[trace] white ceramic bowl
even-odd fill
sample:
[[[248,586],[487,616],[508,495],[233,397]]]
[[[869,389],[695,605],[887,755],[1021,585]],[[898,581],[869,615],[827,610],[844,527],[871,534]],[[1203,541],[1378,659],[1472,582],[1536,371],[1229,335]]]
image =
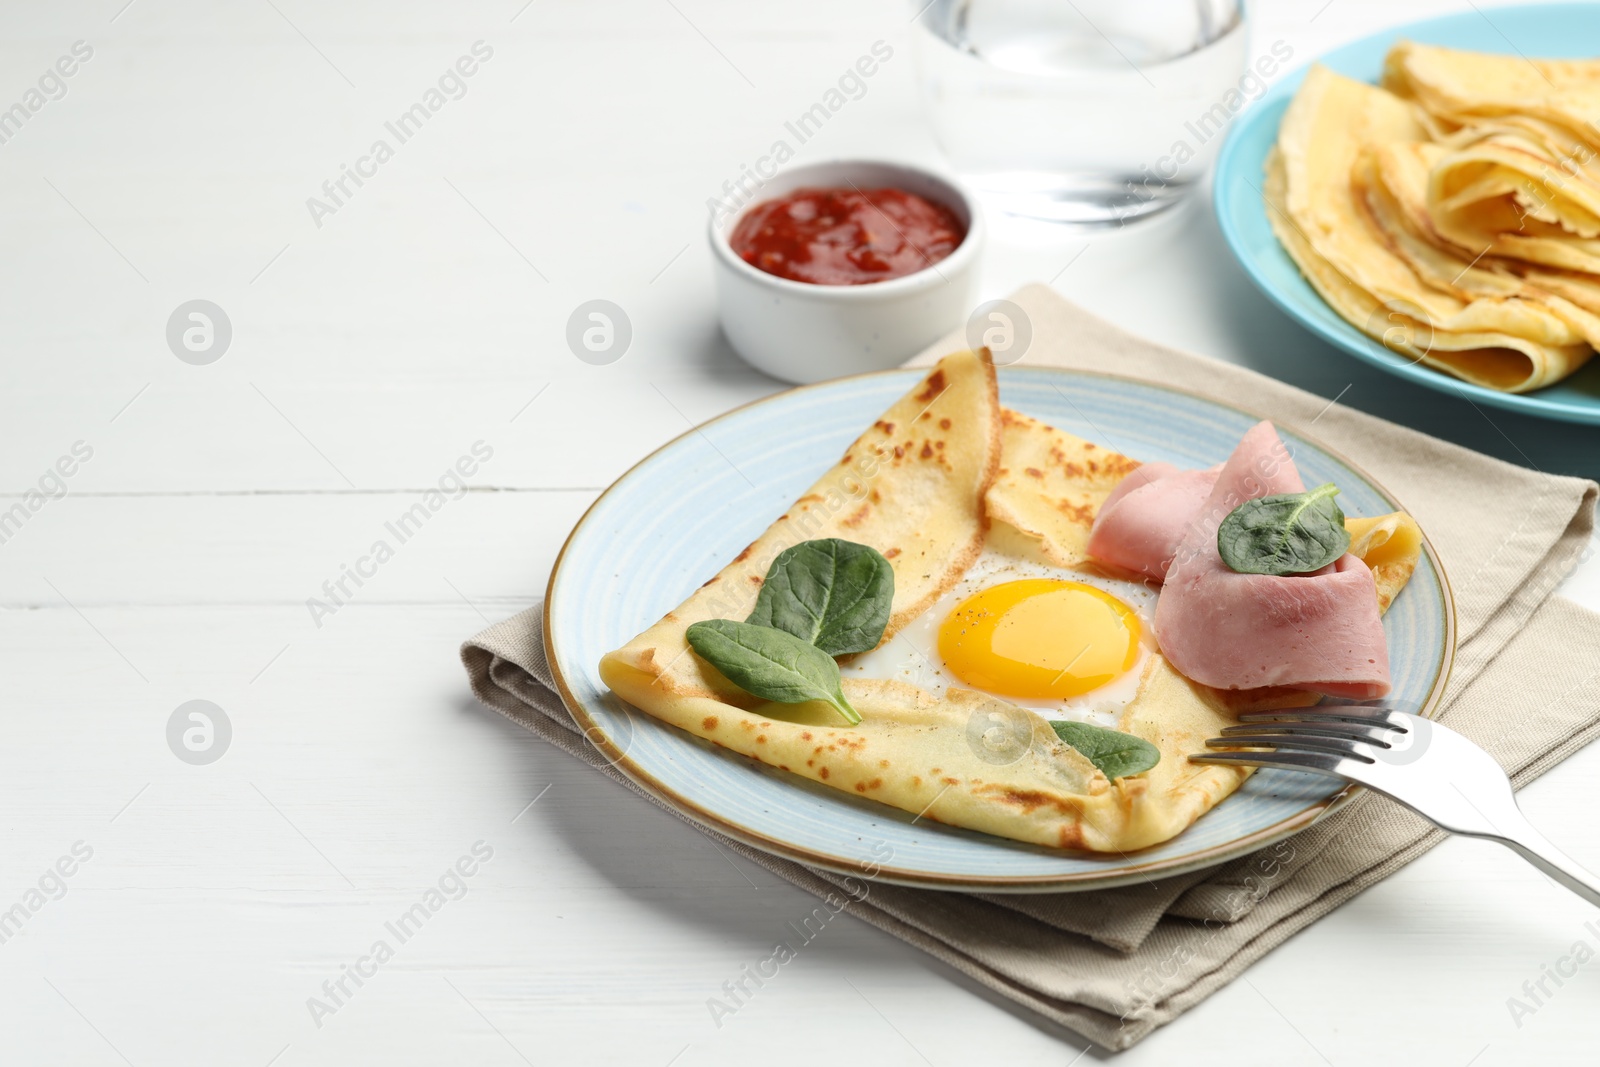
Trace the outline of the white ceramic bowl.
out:
[[[735,350],[754,367],[788,382],[808,383],[845,375],[896,367],[964,321],[974,308],[978,263],[985,234],[977,204],[954,183],[927,170],[901,164],[867,161],[834,161],[791,168],[770,179],[736,211],[714,214],[708,227],[722,328]],[[821,285],[788,280],[759,270],[734,254],[728,239],[742,214],[756,203],[779,198],[801,187],[838,188],[852,184],[863,189],[893,187],[948,207],[966,227],[966,237],[950,255],[927,268],[896,279],[861,285]]]

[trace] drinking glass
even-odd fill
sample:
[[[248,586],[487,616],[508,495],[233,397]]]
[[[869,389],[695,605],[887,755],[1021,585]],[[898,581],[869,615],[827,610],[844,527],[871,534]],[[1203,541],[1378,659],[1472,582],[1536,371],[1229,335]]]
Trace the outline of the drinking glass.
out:
[[[1281,42],[1251,66],[1244,0],[932,0],[916,19],[913,33],[919,81],[937,138],[958,174],[990,205],[1006,213],[1088,228],[1115,226],[1155,214],[1177,203],[1206,173],[1231,118],[1266,89],[1265,78],[1293,53]]]

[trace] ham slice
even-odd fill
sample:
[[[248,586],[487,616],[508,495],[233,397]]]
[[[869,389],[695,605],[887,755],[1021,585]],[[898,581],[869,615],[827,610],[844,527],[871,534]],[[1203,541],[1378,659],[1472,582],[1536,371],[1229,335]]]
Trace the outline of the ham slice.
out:
[[[1386,644],[1372,574],[1362,561],[1348,554],[1315,574],[1282,577],[1240,574],[1224,565],[1215,544],[1220,523],[1240,503],[1263,496],[1305,490],[1291,457],[1269,421],[1252,427],[1219,472],[1179,472],[1160,466],[1150,477],[1126,490],[1119,484],[1091,536],[1090,551],[1101,558],[1151,574],[1169,559],[1154,622],[1162,653],[1179,673],[1217,689],[1249,689],[1287,685],[1349,699],[1374,699],[1391,689]],[[1200,477],[1214,480],[1203,501],[1194,502]]]
[[[1102,561],[1161,581],[1194,517],[1200,513],[1222,469],[1221,465],[1205,470],[1183,470],[1162,461],[1145,464],[1123,479],[1106,499],[1098,510],[1087,544],[1087,551]]]

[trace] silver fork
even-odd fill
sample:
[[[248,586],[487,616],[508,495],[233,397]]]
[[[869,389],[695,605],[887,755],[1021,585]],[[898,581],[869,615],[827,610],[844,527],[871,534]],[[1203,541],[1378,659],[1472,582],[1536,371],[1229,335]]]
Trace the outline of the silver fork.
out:
[[[1493,840],[1513,849],[1555,880],[1595,905],[1600,905],[1600,880],[1557,849],[1529,823],[1517,805],[1508,776],[1490,755],[1454,730],[1419,716],[1374,706],[1322,706],[1297,710],[1240,714],[1241,725],[1223,729],[1224,736],[1206,741],[1209,748],[1272,750],[1213,752],[1190,756],[1192,762],[1279,768],[1313,772],[1357,782],[1408,807],[1448,832]]]

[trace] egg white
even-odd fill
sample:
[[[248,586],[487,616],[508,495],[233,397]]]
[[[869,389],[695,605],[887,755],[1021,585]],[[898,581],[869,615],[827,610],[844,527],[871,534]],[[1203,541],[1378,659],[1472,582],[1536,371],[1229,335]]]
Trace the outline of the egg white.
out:
[[[938,698],[949,688],[977,689],[958,676],[939,658],[937,633],[948,616],[962,601],[986,588],[1021,579],[1048,578],[1077,582],[1105,591],[1132,609],[1141,623],[1137,658],[1129,669],[1102,686],[1073,698],[1040,700],[993,694],[1000,699],[1035,711],[1047,719],[1076,720],[1115,728],[1125,707],[1137,696],[1138,684],[1150,654],[1156,650],[1153,625],[1158,592],[1154,586],[1112,577],[1092,568],[1069,569],[986,546],[982,554],[950,591],[881,646],[841,664],[843,677],[899,680],[917,686]]]

